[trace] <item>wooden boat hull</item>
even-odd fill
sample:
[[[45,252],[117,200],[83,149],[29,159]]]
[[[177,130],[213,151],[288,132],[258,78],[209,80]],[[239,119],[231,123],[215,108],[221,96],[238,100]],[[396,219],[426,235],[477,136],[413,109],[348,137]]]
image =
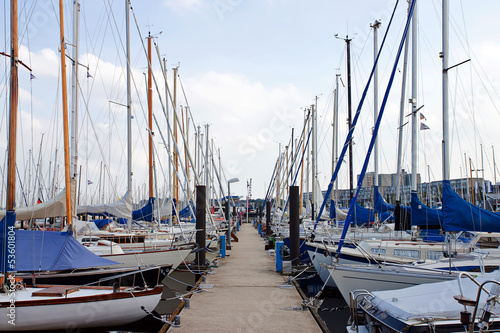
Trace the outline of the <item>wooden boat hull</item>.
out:
[[[36,288],[28,288],[22,291],[16,291],[15,308],[9,308],[10,300],[7,296],[0,297],[0,317],[8,319],[0,321],[0,331],[4,332],[21,331],[64,330],[68,331],[80,328],[105,327],[129,324],[145,317],[147,313],[141,309],[141,305],[148,311],[152,311],[159,302],[163,288],[157,287],[153,289],[133,292],[122,291],[114,293],[110,288],[88,288],[63,296],[44,296],[40,297],[32,296]],[[9,318],[15,318],[15,326],[8,322]],[[13,313],[14,317],[8,317]]]
[[[46,284],[69,285],[83,285],[93,283],[101,279],[106,280],[98,284],[102,286],[112,286],[116,281],[122,286],[131,286],[141,284],[145,282],[148,286],[152,287],[160,284],[163,278],[170,272],[171,268],[170,264],[160,266],[142,269],[138,271],[137,267],[100,269],[79,270],[68,272],[45,273],[33,274],[18,274],[17,276],[22,278],[24,283],[28,285]],[[118,275],[120,276],[112,279],[111,277]]]

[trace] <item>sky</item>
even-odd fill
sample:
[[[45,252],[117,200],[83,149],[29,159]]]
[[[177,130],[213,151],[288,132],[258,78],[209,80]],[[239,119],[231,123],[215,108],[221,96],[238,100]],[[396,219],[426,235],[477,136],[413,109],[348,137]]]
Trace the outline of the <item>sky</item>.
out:
[[[133,91],[133,165],[135,198],[143,198],[147,181],[147,137],[145,79],[147,63],[143,43],[149,31],[167,65],[169,88],[173,89],[172,68],[178,67],[178,106],[189,106],[195,124],[190,123],[189,136],[191,151],[194,157],[194,127],[209,125],[209,134],[220,154],[226,180],[239,177],[239,182],[231,185],[231,192],[243,196],[247,194],[247,181],[252,180],[252,198],[264,198],[281,147],[288,145],[293,127],[296,138],[302,131],[304,112],[318,97],[318,181],[325,190],[332,173],[332,144],[333,94],[336,74],[340,74],[339,101],[339,147],[343,145],[347,131],[346,58],[344,37],[352,38],[352,86],[353,114],[357,107],[373,64],[373,32],[369,25],[377,19],[382,22],[378,37],[381,44],[396,1],[280,0],[189,0],[132,1],[131,28]],[[81,200],[88,203],[119,198],[126,191],[126,155],[125,32],[125,2],[88,0],[81,3],[79,57],[79,163],[82,167]],[[450,65],[472,60],[450,71],[451,178],[459,178],[469,171],[469,157],[474,170],[484,169],[485,179],[494,180],[492,147],[498,147],[498,92],[500,51],[496,23],[500,8],[498,1],[450,1]],[[20,123],[18,161],[20,182],[26,189],[40,186],[47,197],[55,187],[62,187],[62,112],[61,105],[58,2],[54,0],[24,1],[19,2],[20,19],[20,59],[30,67],[35,78],[31,80],[27,70],[20,68]],[[430,129],[419,133],[418,169],[424,181],[442,179],[441,154],[442,127],[441,94],[441,0],[420,0],[418,8],[418,67],[417,102],[424,117],[423,121]],[[396,173],[397,134],[403,63],[399,61],[380,131],[379,173]],[[164,113],[166,107],[165,86],[154,44],[152,65],[155,79],[153,110],[161,130],[154,129],[157,188],[161,195],[167,188],[168,160],[162,138],[168,138]],[[406,18],[406,1],[400,1],[380,57],[379,70],[379,104],[385,93]],[[373,125],[373,86],[371,84],[354,137],[354,173],[358,175],[364,160]],[[8,59],[4,58],[0,86],[1,110],[0,135],[6,137]],[[72,1],[65,1],[64,22],[69,70],[73,50]],[[403,168],[411,168],[410,123],[404,127]],[[5,1],[2,31],[4,50],[9,50],[8,5]],[[348,187],[347,164],[339,176],[340,189]],[[20,199],[28,202],[40,194],[33,190]],[[411,87],[408,82],[405,100],[410,98]],[[0,150],[5,151],[6,141],[0,140]],[[4,156],[0,155],[3,178]],[[410,113],[406,102],[405,114]],[[481,145],[484,152],[481,164]]]

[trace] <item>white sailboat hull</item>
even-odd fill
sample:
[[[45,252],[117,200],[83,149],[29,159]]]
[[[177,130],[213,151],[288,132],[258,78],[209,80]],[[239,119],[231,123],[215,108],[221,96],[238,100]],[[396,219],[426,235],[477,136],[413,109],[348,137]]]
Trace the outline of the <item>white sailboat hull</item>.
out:
[[[356,290],[366,290],[370,292],[375,291],[398,289],[409,287],[426,283],[430,283],[439,282],[456,278],[457,274],[450,274],[446,271],[436,272],[429,272],[400,268],[390,267],[382,268],[375,266],[352,266],[336,265],[328,269],[331,280],[334,280],[337,287],[341,293],[344,299],[349,305],[349,292]]]
[[[32,296],[32,292],[43,288],[28,288],[22,291],[15,291],[15,308],[9,308],[10,300],[7,296],[0,297],[1,302],[0,315],[4,319],[0,321],[0,331],[10,332],[17,331],[62,330],[72,331],[78,328],[105,327],[128,324],[141,319],[147,315],[140,307],[144,306],[147,311],[152,311],[160,301],[161,289],[158,287],[147,292],[134,291],[134,297],[128,292],[112,293],[112,290],[81,289],[66,296],[46,296],[40,297]]]
[[[172,264],[171,271],[175,270],[181,263],[185,261],[187,256],[191,253],[192,249],[177,249],[173,250],[169,250],[151,251],[130,253],[111,255],[103,255],[102,257],[118,262],[120,265],[113,265],[113,267],[145,267],[153,265],[161,265]]]
[[[332,260],[330,255],[325,256],[320,253],[316,253],[313,251],[308,250],[308,253],[315,268],[320,277],[325,284],[329,287],[337,287],[334,281],[331,277],[326,265],[332,265]]]

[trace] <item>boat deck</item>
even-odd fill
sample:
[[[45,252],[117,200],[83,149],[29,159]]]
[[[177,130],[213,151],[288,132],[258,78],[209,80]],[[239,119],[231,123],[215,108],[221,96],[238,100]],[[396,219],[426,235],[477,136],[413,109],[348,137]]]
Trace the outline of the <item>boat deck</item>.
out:
[[[215,274],[208,274],[205,281],[201,286],[206,292],[194,294],[191,298],[190,309],[183,309],[180,315],[181,328],[170,328],[170,331],[177,333],[190,332],[322,332],[309,310],[303,311],[292,310],[293,307],[300,307],[302,299],[295,287],[291,289],[283,289],[279,287],[285,280],[279,273],[275,272],[275,256],[268,256],[263,239],[251,224],[243,224],[238,234],[239,242],[231,242],[232,250],[228,252],[229,256],[218,259],[218,268],[214,269]]]

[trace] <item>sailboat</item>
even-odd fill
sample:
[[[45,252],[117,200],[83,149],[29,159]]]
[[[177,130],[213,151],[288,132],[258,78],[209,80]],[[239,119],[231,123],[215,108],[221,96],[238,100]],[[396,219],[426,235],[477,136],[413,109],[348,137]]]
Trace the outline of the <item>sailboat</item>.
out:
[[[18,83],[17,78],[18,50],[17,1],[13,0],[10,7],[11,29],[11,63],[10,80],[11,84],[10,95],[8,157],[7,197],[6,214],[0,223],[1,237],[2,244],[0,256],[2,264],[3,282],[2,294],[0,296],[0,315],[9,319],[0,321],[0,331],[21,331],[58,330],[126,324],[142,318],[155,307],[159,300],[162,287],[136,289],[132,288],[110,287],[68,286],[39,286],[35,288],[26,287],[15,277],[16,267],[16,255],[21,255],[16,250],[16,231],[14,226],[16,215],[14,208],[15,188],[15,179],[16,143]],[[68,130],[65,87],[65,57],[63,9],[62,0],[59,0],[61,39],[61,63],[63,83],[63,110],[64,114],[66,182],[68,189],[69,180]],[[71,205],[67,200],[67,220],[71,224]]]
[[[460,273],[456,281],[444,282],[420,285],[403,289],[381,291],[370,293],[358,302],[352,302],[353,310],[362,315],[354,315],[353,325],[349,330],[365,330],[369,332],[374,332],[374,327],[378,327],[387,332],[398,332],[402,330],[410,332],[452,332],[461,331],[474,332],[497,331],[500,327],[499,310],[496,306],[499,291],[500,269],[495,274],[474,277],[466,273]],[[443,77],[443,193],[443,219],[443,228],[448,232],[452,231],[467,230],[497,231],[500,216],[467,203],[452,190],[449,181],[449,172],[448,101],[448,60],[449,54],[448,45],[449,7],[448,0],[443,0],[442,8],[443,26],[443,49],[442,53]],[[351,294],[353,300],[358,293],[354,290]],[[456,261],[449,258],[450,265]],[[452,251],[448,251],[449,256],[454,255]]]

